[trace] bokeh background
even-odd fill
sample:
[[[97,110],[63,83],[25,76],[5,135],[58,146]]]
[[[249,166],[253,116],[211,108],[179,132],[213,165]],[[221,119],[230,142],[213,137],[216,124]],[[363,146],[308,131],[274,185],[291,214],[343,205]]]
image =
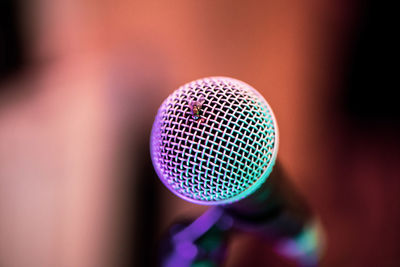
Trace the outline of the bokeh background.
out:
[[[154,173],[149,156],[149,134],[158,107],[167,95],[184,83],[202,77],[220,75],[241,79],[259,90],[274,109],[281,130],[279,159],[296,187],[320,218],[326,232],[327,246],[320,266],[400,266],[400,180],[399,107],[396,95],[398,84],[398,64],[394,5],[385,1],[306,0],[230,1],[205,1],[51,0],[3,0],[0,4],[0,267],[56,267],[155,266],[157,243],[173,221],[198,217],[206,208],[180,200],[164,188]],[[270,248],[250,236],[241,236],[231,242],[226,266],[294,266],[270,252]]]

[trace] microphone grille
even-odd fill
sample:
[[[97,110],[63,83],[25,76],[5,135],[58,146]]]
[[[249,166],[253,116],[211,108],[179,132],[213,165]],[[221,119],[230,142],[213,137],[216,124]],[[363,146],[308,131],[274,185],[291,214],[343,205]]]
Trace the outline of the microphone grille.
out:
[[[256,190],[267,178],[275,162],[278,148],[278,131],[274,114],[265,99],[253,88],[247,84],[235,79],[224,77],[211,77],[193,81],[182,86],[173,92],[163,103],[159,109],[152,129],[151,140],[151,155],[153,164],[160,179],[171,191],[180,197],[191,202],[206,205],[227,204],[242,199]]]

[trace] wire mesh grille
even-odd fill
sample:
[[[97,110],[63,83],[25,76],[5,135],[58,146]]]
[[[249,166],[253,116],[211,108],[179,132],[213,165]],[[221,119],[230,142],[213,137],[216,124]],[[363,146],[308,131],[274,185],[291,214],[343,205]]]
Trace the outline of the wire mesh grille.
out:
[[[184,85],[179,88],[168,97],[160,107],[153,126],[151,140],[151,154],[154,166],[160,178],[169,189],[179,196],[191,202],[202,204],[218,204],[229,203],[240,199],[255,191],[265,180],[272,168],[276,157],[278,136],[275,118],[269,106],[263,97],[254,89],[241,81],[224,77],[211,77],[197,80]],[[193,103],[198,104],[199,110],[198,116],[194,116]]]

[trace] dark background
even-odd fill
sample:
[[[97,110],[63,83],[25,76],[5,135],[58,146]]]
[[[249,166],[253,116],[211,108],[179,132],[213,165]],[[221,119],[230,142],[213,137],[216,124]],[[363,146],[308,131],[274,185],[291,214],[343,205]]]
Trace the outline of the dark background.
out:
[[[384,1],[292,1],[134,1],[58,1],[40,0],[28,2],[5,0],[0,6],[0,266],[154,266],[158,241],[171,223],[178,219],[195,218],[206,209],[179,199],[165,189],[154,174],[149,155],[149,134],[157,108],[168,94],[184,83],[202,77],[220,75],[233,77],[249,83],[262,93],[275,111],[280,129],[280,146],[279,159],[296,187],[320,218],[326,232],[327,244],[321,266],[398,266],[400,262],[400,208],[400,172],[398,82],[398,33],[394,3]],[[291,266],[271,252],[269,247],[250,236],[240,236],[230,244],[227,266]]]

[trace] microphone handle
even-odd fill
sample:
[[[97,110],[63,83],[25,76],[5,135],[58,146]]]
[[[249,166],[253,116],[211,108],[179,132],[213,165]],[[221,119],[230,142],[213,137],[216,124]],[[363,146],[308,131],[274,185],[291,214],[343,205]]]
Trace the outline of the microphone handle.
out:
[[[300,266],[316,266],[322,252],[324,245],[324,241],[322,228],[318,218],[314,215],[306,201],[297,191],[286,175],[278,161],[267,179],[251,196],[225,207],[225,212],[234,218],[235,228],[241,231],[256,234],[263,237],[268,242],[273,243],[277,252],[288,258],[292,258],[298,262]]]
[[[265,183],[255,192],[251,196],[230,205],[212,207],[193,222],[174,225],[171,229],[168,236],[163,243],[161,253],[161,266],[169,267],[174,266],[191,266],[195,263],[211,263],[215,266],[221,265],[225,259],[228,242],[236,232],[244,232],[264,237],[265,241],[271,243],[277,252],[286,257],[296,261],[301,266],[316,266],[323,246],[321,231],[318,221],[313,215],[305,201],[296,191],[287,178],[279,165],[276,165]]]

